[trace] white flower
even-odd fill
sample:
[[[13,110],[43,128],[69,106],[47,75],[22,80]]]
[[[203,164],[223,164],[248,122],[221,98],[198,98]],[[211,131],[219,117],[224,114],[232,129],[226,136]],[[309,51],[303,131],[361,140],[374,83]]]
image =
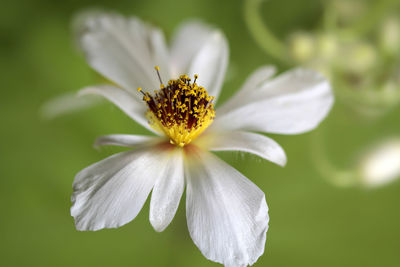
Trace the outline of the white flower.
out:
[[[88,17],[84,24],[84,30],[80,40],[90,66],[116,84],[94,86],[83,89],[80,93],[102,95],[120,108],[133,119],[157,135],[156,136],[112,135],[102,137],[97,140],[96,145],[115,145],[135,148],[130,151],[119,153],[90,166],[78,173],[74,181],[71,212],[78,230],[95,230],[119,227],[134,219],[152,190],[150,206],[150,222],[156,231],[162,231],[168,226],[175,214],[186,184],[186,209],[188,228],[193,241],[208,259],[230,266],[245,266],[253,264],[263,253],[269,218],[264,193],[243,175],[208,151],[221,151],[234,150],[252,153],[282,166],[286,164],[286,156],[282,148],[269,137],[249,131],[289,134],[303,133],[315,128],[327,114],[334,101],[329,83],[314,71],[299,69],[288,72],[277,78],[272,78],[275,72],[273,67],[263,67],[252,74],[235,96],[218,109],[214,110],[215,99],[219,95],[228,61],[228,46],[225,38],[221,32],[199,22],[189,22],[182,25],[174,36],[170,49],[166,46],[162,32],[136,18],[127,19],[119,15],[103,15]],[[154,68],[157,64],[161,81],[166,83],[160,87]]]

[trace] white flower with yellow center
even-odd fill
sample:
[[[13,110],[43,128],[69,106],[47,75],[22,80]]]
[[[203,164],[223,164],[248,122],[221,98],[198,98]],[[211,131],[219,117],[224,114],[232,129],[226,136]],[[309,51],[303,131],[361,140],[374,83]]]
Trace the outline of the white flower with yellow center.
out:
[[[151,191],[150,212],[150,222],[156,231],[162,231],[168,226],[175,214],[186,183],[186,213],[190,236],[206,258],[230,266],[245,266],[253,264],[263,252],[269,220],[268,211],[264,193],[243,175],[208,151],[221,151],[234,150],[252,153],[282,166],[286,164],[286,156],[282,148],[270,138],[250,131],[286,134],[298,134],[314,129],[327,114],[333,104],[333,97],[329,83],[313,70],[296,69],[273,79],[274,67],[262,67],[249,77],[238,93],[218,109],[213,109],[220,91],[228,60],[228,48],[226,40],[221,32],[199,22],[184,23],[173,38],[171,48],[167,48],[161,31],[135,18],[125,18],[117,15],[104,14],[87,17],[83,24],[80,41],[90,65],[116,85],[102,85],[85,88],[80,93],[101,95],[115,104],[134,120],[153,132],[156,136],[112,135],[101,137],[96,141],[97,145],[116,145],[134,149],[114,155],[90,166],[78,173],[74,181],[71,212],[78,230],[95,230],[120,227],[136,217]]]

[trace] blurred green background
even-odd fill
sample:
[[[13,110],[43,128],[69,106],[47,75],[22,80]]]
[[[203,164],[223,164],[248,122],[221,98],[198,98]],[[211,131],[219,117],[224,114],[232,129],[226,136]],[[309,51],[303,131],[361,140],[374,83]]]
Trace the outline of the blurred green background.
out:
[[[119,110],[109,103],[51,121],[40,120],[39,111],[42,104],[53,97],[96,83],[98,78],[74,47],[70,26],[72,15],[85,8],[94,7],[114,10],[127,15],[136,15],[161,27],[169,38],[178,24],[188,18],[197,17],[222,29],[228,38],[230,46],[230,65],[220,102],[224,101],[238,89],[246,77],[257,67],[267,64],[277,64],[282,72],[286,68],[264,53],[253,40],[243,19],[243,1],[216,0],[142,1],[80,1],[18,0],[2,2],[0,12],[0,62],[1,84],[0,113],[1,118],[0,145],[0,205],[1,209],[0,230],[0,266],[218,266],[206,260],[190,239],[186,226],[184,198],[172,223],[163,233],[155,233],[148,220],[148,202],[134,221],[118,229],[89,232],[76,232],[69,210],[74,175],[84,167],[120,150],[108,147],[98,151],[91,146],[98,135],[117,133],[147,133]],[[270,209],[270,228],[267,236],[266,251],[254,266],[399,266],[400,230],[400,182],[395,182],[380,188],[366,189],[361,187],[339,188],[326,181],[314,166],[312,144],[316,134],[323,136],[324,144],[330,159],[343,168],[350,167],[358,151],[368,144],[386,137],[400,135],[400,107],[395,107],[377,120],[361,119],[348,107],[337,101],[330,115],[315,132],[296,136],[273,136],[284,148],[289,158],[285,169],[248,155],[241,155],[227,152],[218,154],[257,184],[265,193]],[[323,1],[307,0],[281,0],[264,3],[261,12],[264,20],[281,39],[296,29],[313,29],[321,19]]]

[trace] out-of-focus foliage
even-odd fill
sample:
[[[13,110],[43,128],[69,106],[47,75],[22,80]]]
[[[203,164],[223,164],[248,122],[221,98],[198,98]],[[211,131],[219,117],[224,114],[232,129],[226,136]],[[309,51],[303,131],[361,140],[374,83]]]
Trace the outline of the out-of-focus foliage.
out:
[[[335,0],[323,1],[321,6],[322,12],[318,21],[306,29],[301,27],[294,29],[286,36],[280,38],[276,36],[270,28],[268,23],[262,20],[262,13],[260,8],[264,2],[260,0],[246,0],[245,17],[250,33],[264,52],[272,56],[287,66],[299,65],[318,70],[330,79],[333,86],[338,104],[345,104],[350,116],[356,116],[368,124],[378,121],[400,104],[400,21],[399,16],[400,2],[393,0],[372,1],[354,0]],[[388,183],[400,177],[400,167],[395,154],[383,152],[379,147],[368,152],[368,155],[359,154],[355,163],[343,168],[336,167],[329,159],[329,154],[324,149],[325,143],[332,140],[324,140],[319,132],[313,140],[314,161],[316,169],[333,184],[341,186],[367,185],[372,187]],[[374,143],[385,143],[384,139],[390,138],[384,134],[374,139]],[[381,145],[390,151],[393,141],[390,145]],[[365,158],[374,159],[380,160],[365,160]],[[369,175],[374,172],[373,178]],[[359,173],[358,169],[364,170]]]
[[[0,66],[2,82],[0,104],[1,129],[0,154],[0,206],[2,216],[0,222],[0,266],[194,266],[218,266],[204,258],[190,239],[186,226],[184,198],[172,223],[163,233],[156,233],[148,221],[148,203],[134,221],[119,229],[94,232],[79,232],[75,230],[69,211],[73,177],[82,168],[120,150],[116,148],[92,149],[93,140],[99,135],[113,133],[144,133],[146,132],[109,103],[79,113],[67,115],[51,122],[40,120],[39,111],[44,102],[56,96],[98,82],[98,77],[89,67],[74,46],[70,26],[73,15],[85,8],[103,8],[138,16],[165,29],[168,38],[176,26],[186,19],[197,17],[221,28],[229,39],[231,52],[228,80],[224,85],[221,102],[236,91],[249,73],[261,65],[276,64],[282,71],[299,64],[307,64],[313,60],[296,60],[291,56],[289,46],[299,34],[306,35],[304,49],[312,54],[307,43],[324,43],[324,53],[341,48],[344,41],[323,31],[325,1],[307,0],[265,1],[258,11],[262,20],[287,46],[285,62],[270,55],[256,43],[244,20],[244,2],[223,0],[131,1],[79,1],[18,0],[3,2],[0,11]],[[316,132],[299,136],[273,136],[285,148],[289,161],[285,169],[247,155],[220,153],[222,157],[251,179],[266,193],[271,219],[265,253],[254,266],[397,266],[400,241],[398,204],[400,200],[400,183],[396,181],[387,186],[371,190],[356,187],[338,188],[327,183],[315,169],[314,150],[311,145],[318,137],[323,141],[316,147],[323,148],[331,160],[344,168],[353,166],[351,160],[368,144],[387,136],[397,136],[400,131],[398,105],[392,105],[373,120],[339,97],[334,110]],[[374,84],[386,80],[371,69],[379,69],[383,75],[393,75],[378,66],[396,66],[382,57],[382,51],[389,51],[385,58],[397,58],[395,46],[385,39],[386,32],[395,32],[398,10],[390,7],[365,35],[361,27],[362,36],[349,42],[349,48],[364,47],[355,51],[375,64],[360,64],[369,71],[362,78],[373,80]],[[356,54],[342,52],[331,57],[333,61],[350,68],[354,62],[345,62]],[[363,9],[368,10],[380,1],[363,1]],[[351,15],[342,22],[348,24],[358,19],[352,16],[355,12],[347,12]],[[360,87],[355,92],[365,88],[379,92],[387,90],[380,87]],[[345,86],[338,86],[335,79],[335,90],[347,90]],[[356,14],[363,14],[361,7]]]
[[[321,15],[319,22],[314,24],[311,29],[296,28],[281,41],[275,36],[264,22],[257,20],[261,15],[260,8],[263,1],[259,0],[246,0],[246,19],[249,29],[264,51],[288,65],[300,65],[321,71],[333,82],[337,97],[357,113],[370,119],[378,117],[384,114],[400,103],[400,35],[399,2],[394,0],[371,1],[359,0],[333,0],[323,1]]]

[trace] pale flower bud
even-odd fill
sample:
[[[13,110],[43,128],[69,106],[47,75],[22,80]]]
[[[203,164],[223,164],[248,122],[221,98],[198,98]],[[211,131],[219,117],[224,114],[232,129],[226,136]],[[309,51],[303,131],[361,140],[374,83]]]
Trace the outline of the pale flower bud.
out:
[[[361,14],[365,14],[366,10],[367,10],[368,6],[365,1],[361,0],[336,0],[331,2],[333,2],[333,3],[332,7],[335,11],[337,18],[337,19],[341,25],[350,25],[354,23],[360,18]]]
[[[310,34],[302,32],[298,32],[300,33],[296,33],[290,38],[289,43],[290,55],[291,53],[292,58],[299,62],[304,62],[309,60],[313,57],[315,49],[315,42],[314,37]]]
[[[390,17],[385,20],[385,21],[380,32],[380,41],[382,48],[386,53],[391,54],[396,54],[400,53],[400,20],[394,17]]]
[[[350,71],[357,73],[361,73],[365,72],[369,70],[376,64],[377,58],[377,54],[374,47],[368,43],[364,42],[360,42],[352,45],[348,48],[345,54],[342,58],[342,66]]]
[[[400,177],[400,139],[398,138],[396,139],[386,140],[370,150],[369,152],[365,154],[361,162],[360,163],[359,170],[361,181],[361,183],[367,186],[372,187],[383,185],[388,183]]]
[[[322,34],[318,36],[317,43],[318,52],[319,56],[323,58],[330,59],[334,58],[337,54],[338,50],[338,44],[337,40],[333,34]]]

